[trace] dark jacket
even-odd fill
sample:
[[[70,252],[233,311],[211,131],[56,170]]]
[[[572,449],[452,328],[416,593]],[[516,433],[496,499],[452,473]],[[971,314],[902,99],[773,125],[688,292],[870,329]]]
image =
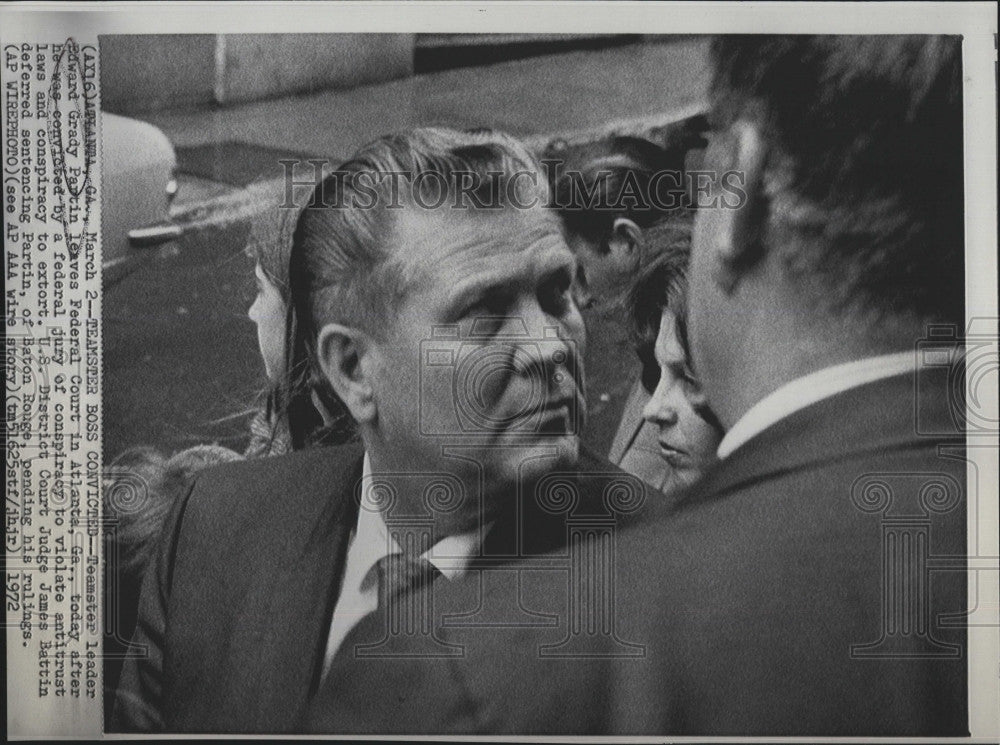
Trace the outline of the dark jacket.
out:
[[[556,555],[547,571],[540,562],[523,562],[520,581],[434,587],[440,640],[462,647],[462,656],[442,659],[364,659],[346,652],[384,634],[378,618],[367,618],[347,639],[307,716],[307,728],[317,732],[676,735],[967,736],[967,654],[962,615],[966,607],[966,509],[964,440],[952,417],[946,373],[931,370],[919,377],[902,375],[849,390],[788,416],[739,448],[692,490],[675,513],[618,530],[613,541],[585,535],[576,549],[578,572]],[[550,626],[499,622],[487,627],[462,624],[472,609],[513,606],[554,621]]]
[[[229,732],[289,732],[302,729],[302,717],[315,693],[351,533],[357,518],[356,488],[362,473],[362,447],[347,445],[234,464],[204,472],[187,496],[176,503],[144,582],[134,645],[147,653],[125,662],[110,731]],[[520,557],[542,555],[566,544],[565,516],[557,504],[537,505],[530,490],[511,499],[489,533],[477,561],[480,566],[503,566]],[[580,506],[603,505],[603,494],[610,482],[617,482],[649,504],[642,482],[584,451],[577,469],[558,478],[574,490]]]

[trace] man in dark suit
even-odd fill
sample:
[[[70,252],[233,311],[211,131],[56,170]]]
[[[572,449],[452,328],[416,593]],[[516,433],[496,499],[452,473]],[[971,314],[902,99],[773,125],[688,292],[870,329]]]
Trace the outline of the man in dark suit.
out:
[[[698,213],[693,245],[689,326],[696,371],[727,433],[719,448],[720,463],[668,518],[616,530],[612,538],[582,535],[567,574],[524,562],[521,605],[563,622],[549,628],[499,621],[487,630],[461,622],[470,600],[459,583],[434,596],[442,642],[463,646],[463,657],[426,662],[338,655],[308,717],[314,731],[538,734],[958,736],[968,734],[965,565],[966,493],[961,365],[957,364],[963,307],[961,40],[941,37],[751,37],[723,37],[713,44],[712,118],[714,129],[705,164],[722,179],[735,173],[745,195],[738,205],[719,187],[717,206]],[[343,649],[360,648],[382,633],[376,617],[354,628]],[[376,685],[413,692],[397,699],[366,694]],[[505,592],[485,589],[473,602],[490,608]],[[603,600],[612,611],[594,612]]]
[[[473,566],[503,567],[514,559],[541,555],[566,544],[565,515],[558,508],[532,501],[534,483],[558,473],[584,509],[604,511],[603,493],[614,484],[632,499],[619,514],[632,516],[645,497],[641,482],[579,450],[578,437],[585,412],[580,364],[584,325],[570,293],[575,263],[546,204],[547,183],[523,145],[498,133],[430,129],[387,137],[371,144],[319,185],[314,198],[297,223],[290,263],[292,313],[317,379],[341,400],[359,426],[362,443],[231,465],[206,473],[174,508],[143,586],[135,644],[147,653],[126,663],[118,693],[113,729],[200,732],[286,732],[300,730],[309,703],[327,676],[343,644],[358,622],[370,615],[387,621],[394,635],[357,653],[382,660],[403,643],[438,658],[458,653],[428,630],[433,608],[412,603],[416,589],[458,581]],[[367,696],[404,695],[407,691],[372,688]],[[506,609],[517,612],[516,595]]]

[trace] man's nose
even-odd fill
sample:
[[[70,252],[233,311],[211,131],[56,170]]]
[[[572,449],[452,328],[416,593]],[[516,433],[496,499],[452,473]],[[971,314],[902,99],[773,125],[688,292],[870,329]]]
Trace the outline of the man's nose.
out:
[[[595,303],[595,299],[585,281],[578,280],[573,283],[572,290],[572,295],[575,303],[580,310],[584,310],[589,308]]]

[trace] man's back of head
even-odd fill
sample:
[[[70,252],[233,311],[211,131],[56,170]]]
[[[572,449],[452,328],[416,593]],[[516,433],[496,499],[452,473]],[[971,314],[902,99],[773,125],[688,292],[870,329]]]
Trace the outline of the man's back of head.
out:
[[[964,306],[961,38],[925,36],[724,36],[714,42],[711,114],[714,137],[705,162],[721,179],[726,171],[742,185],[744,196],[737,205],[723,197],[716,208],[701,211],[696,229],[692,273],[692,332],[695,356],[727,427],[751,405],[787,381],[834,364],[912,347],[928,323],[961,323]]]

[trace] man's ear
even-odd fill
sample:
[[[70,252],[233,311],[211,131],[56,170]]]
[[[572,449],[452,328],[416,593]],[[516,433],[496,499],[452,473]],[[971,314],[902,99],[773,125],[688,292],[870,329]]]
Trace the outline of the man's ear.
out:
[[[763,231],[767,220],[768,201],[763,190],[763,181],[768,153],[768,149],[757,125],[739,119],[731,127],[725,147],[729,149],[728,157],[715,160],[729,162],[728,171],[715,173],[715,179],[728,179],[726,189],[716,188],[720,201],[707,207],[719,211],[717,234],[713,242],[717,253],[719,283],[727,293],[733,293],[742,271],[757,263],[764,255]],[[730,191],[735,185],[742,193]]]
[[[610,257],[617,271],[624,273],[632,273],[638,268],[640,261],[641,230],[635,222],[627,218],[620,217],[615,219],[612,228],[612,234],[608,242]]]
[[[377,408],[373,387],[370,377],[372,344],[370,339],[363,331],[331,322],[320,330],[317,340],[317,356],[322,373],[358,423],[371,423],[377,418]]]

